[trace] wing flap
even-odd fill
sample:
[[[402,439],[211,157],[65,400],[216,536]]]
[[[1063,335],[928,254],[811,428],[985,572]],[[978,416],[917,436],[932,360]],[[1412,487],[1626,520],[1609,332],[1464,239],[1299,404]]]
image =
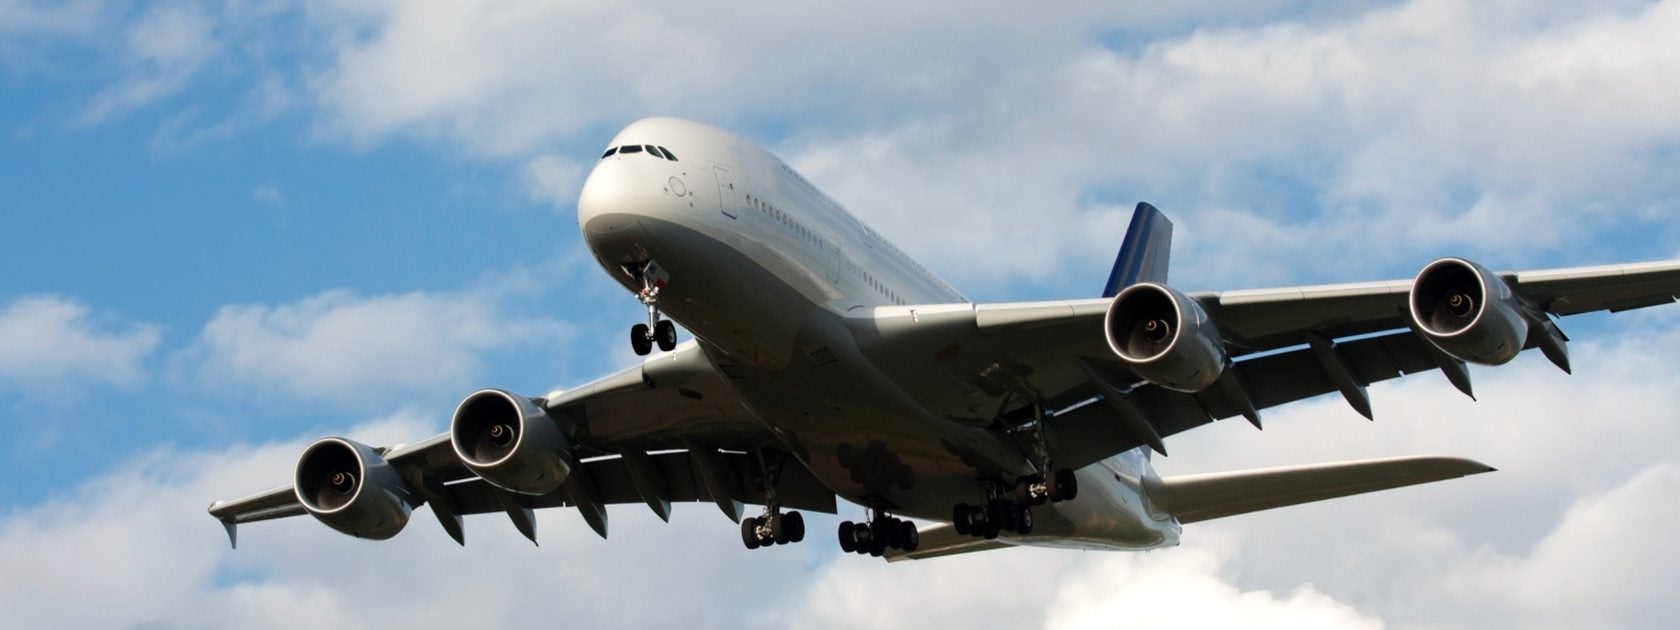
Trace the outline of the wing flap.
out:
[[[1056,438],[1051,448],[1057,465],[1078,468],[1146,443],[1142,437],[1125,429],[1126,421],[1111,405],[1097,403],[1077,407],[1056,415],[1051,421]],[[1338,391],[1334,381],[1309,347],[1246,359],[1236,364],[1257,407],[1267,408]],[[1367,385],[1405,375],[1440,368],[1421,339],[1407,330],[1334,344],[1360,383]],[[1239,416],[1242,408],[1223,397],[1203,394],[1185,394],[1146,384],[1125,393],[1131,406],[1145,416],[1160,437],[1164,438],[1214,421]]]
[[[1356,461],[1151,479],[1145,481],[1145,493],[1155,508],[1173,515],[1182,523],[1190,523],[1334,498],[1462,477],[1495,470],[1482,463],[1460,458],[1420,456]]]
[[[696,470],[690,454],[684,450],[649,454],[651,460],[663,476],[669,496],[664,499],[671,502],[711,502],[715,499]],[[803,466],[790,461],[782,470],[777,496],[783,507],[825,513],[836,513],[836,496],[825,487]],[[595,483],[603,504],[639,504],[644,502],[623,459],[612,457],[582,462]],[[464,515],[499,512],[504,509],[496,497],[497,489],[481,479],[476,478],[444,486]],[[760,486],[756,464],[744,453],[722,452],[720,456],[739,481],[739,487],[747,489],[739,499],[745,503],[763,505],[767,499]],[[573,507],[573,502],[565,487],[553,492],[532,498],[532,508]]]

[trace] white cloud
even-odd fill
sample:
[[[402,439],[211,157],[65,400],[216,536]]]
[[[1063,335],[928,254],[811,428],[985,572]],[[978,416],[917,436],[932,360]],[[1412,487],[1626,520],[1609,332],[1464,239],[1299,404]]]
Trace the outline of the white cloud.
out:
[[[145,380],[146,374],[142,363],[159,343],[160,331],[154,326],[127,322],[93,313],[86,305],[56,296],[15,297],[0,310],[0,386],[28,390],[40,388],[84,390],[105,385],[131,387]]]
[[[77,118],[81,125],[97,124],[109,118],[176,93],[217,53],[221,46],[214,33],[216,22],[196,6],[185,4],[155,5],[128,27],[122,59],[126,69],[122,78],[96,95]]]
[[[559,208],[568,208],[576,203],[584,174],[583,167],[579,162],[563,158],[550,154],[542,154],[528,161],[524,169],[523,176],[527,195],[533,199],[548,202]]]
[[[66,2],[40,2],[29,0],[0,0],[0,33],[11,35],[27,35],[56,34],[82,36],[90,32],[97,22],[98,0],[77,0]]]
[[[556,320],[513,313],[501,288],[491,287],[451,294],[420,292],[366,296],[343,290],[331,291],[291,303],[272,305],[257,304],[225,306],[208,322],[187,356],[205,383],[219,387],[346,404],[366,403],[367,399],[422,392],[443,386],[468,387],[483,371],[485,354],[526,344],[555,342],[569,335],[569,327]]]

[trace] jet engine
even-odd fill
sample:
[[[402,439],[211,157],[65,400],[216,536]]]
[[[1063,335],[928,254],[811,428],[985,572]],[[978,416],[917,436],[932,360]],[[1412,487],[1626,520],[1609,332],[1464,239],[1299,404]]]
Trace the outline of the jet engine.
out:
[[[1461,360],[1490,365],[1504,364],[1516,356],[1523,348],[1528,336],[1529,321],[1524,307],[1503,279],[1478,264],[1459,258],[1443,258],[1426,265],[1415,278],[1409,297],[1410,314],[1419,329],[1429,341],[1446,353]]]
[[[555,420],[528,399],[501,390],[486,389],[473,393],[461,402],[454,414],[450,431],[452,445],[461,462],[473,472],[495,486],[517,493],[539,495],[558,489],[565,481],[575,463],[569,443]]]
[[[1152,283],[1139,283],[1126,288],[1112,302],[1105,317],[1105,333],[1108,344],[1124,364],[1139,376],[1162,387],[1183,392],[1199,392],[1216,382],[1229,362],[1217,327],[1196,301],[1169,287]]]
[[[398,473],[372,447],[344,438],[322,438],[306,448],[299,460],[295,472],[294,487],[298,500],[309,513],[333,529],[356,537],[381,540],[394,536],[407,525],[412,507],[420,502]]]

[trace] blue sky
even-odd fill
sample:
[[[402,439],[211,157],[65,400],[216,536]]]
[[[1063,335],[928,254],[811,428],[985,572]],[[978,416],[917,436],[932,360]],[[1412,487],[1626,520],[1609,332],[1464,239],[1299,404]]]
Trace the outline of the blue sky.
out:
[[[306,519],[246,528],[239,553],[229,553],[204,504],[282,482],[306,439],[341,433],[384,444],[436,433],[460,396],[487,385],[540,395],[632,362],[622,331],[641,311],[582,250],[572,204],[587,168],[615,130],[644,115],[681,115],[733,128],[765,145],[968,295],[986,301],[1088,296],[1099,289],[1135,201],[1153,201],[1177,222],[1173,278],[1185,289],[1227,289],[1408,277],[1434,256],[1465,255],[1497,268],[1538,268],[1680,257],[1680,93],[1679,2],[1175,3],[987,10],[946,2],[845,8],[744,5],[701,19],[687,5],[652,3],[235,3],[0,0],[0,428],[0,608],[48,620],[71,593],[101,592],[74,620],[86,625],[224,626],[264,610],[278,623],[362,624],[387,617],[446,626],[472,597],[543,597],[533,584],[562,584],[579,619],[650,626],[667,620],[600,595],[652,584],[693,609],[697,625],[892,626],[961,618],[1059,626],[1145,619],[1171,600],[1179,620],[1349,626],[1566,625],[1615,609],[1610,625],[1646,625],[1680,612],[1659,586],[1676,579],[1673,544],[1647,533],[1680,527],[1677,391],[1680,308],[1567,320],[1578,374],[1565,379],[1536,356],[1475,373],[1482,402],[1471,405],[1433,374],[1375,388],[1376,424],[1327,399],[1270,412],[1264,434],[1223,425],[1179,437],[1167,473],[1420,453],[1477,456],[1503,469],[1496,476],[1188,527],[1185,547],[1153,554],[1074,554],[1026,550],[892,568],[835,553],[824,537],[781,555],[740,551],[714,509],[681,505],[669,527],[633,510],[614,510],[614,539],[602,544],[569,512],[545,514],[536,551],[492,518],[469,519],[469,551],[456,550],[424,513],[394,542],[350,541]],[[974,601],[985,575],[1031,575],[1017,600]],[[418,576],[406,590],[380,587],[376,567]],[[509,603],[490,607],[505,625],[541,620]],[[768,603],[750,588],[784,589]]]

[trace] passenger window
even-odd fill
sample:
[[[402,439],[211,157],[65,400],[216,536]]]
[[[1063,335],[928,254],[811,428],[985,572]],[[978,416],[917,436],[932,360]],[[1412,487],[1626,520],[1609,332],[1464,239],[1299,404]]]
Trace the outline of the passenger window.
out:
[[[617,148],[613,147],[606,150],[601,159],[604,159],[613,155],[617,152]]]
[[[641,146],[633,145],[623,147],[619,150],[621,154],[629,154],[638,153],[643,150]]]

